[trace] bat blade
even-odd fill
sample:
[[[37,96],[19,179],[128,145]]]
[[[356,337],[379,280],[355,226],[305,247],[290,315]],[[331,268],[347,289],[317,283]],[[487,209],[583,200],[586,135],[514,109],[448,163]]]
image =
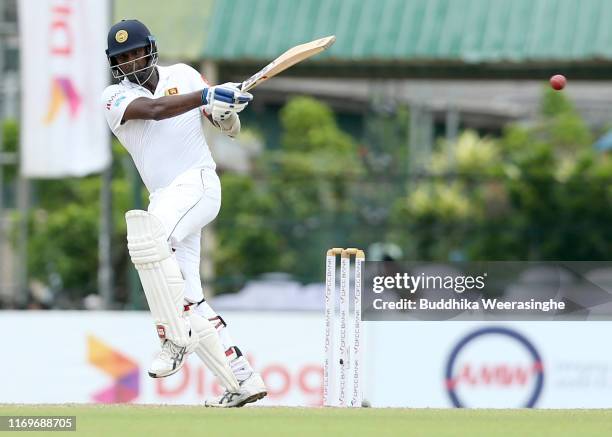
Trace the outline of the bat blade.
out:
[[[335,42],[336,36],[332,35],[292,47],[241,84],[241,91],[247,91],[253,88],[268,79],[275,76],[283,71],[300,62],[315,55],[328,48]]]

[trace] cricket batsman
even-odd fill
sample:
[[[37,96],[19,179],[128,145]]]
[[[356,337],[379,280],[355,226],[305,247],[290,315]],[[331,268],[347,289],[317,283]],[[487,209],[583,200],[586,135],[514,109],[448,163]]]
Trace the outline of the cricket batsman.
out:
[[[204,116],[231,138],[240,132],[239,114],[254,97],[233,83],[210,86],[197,71],[184,63],[164,67],[158,65],[158,54],[155,39],[144,24],[136,20],[122,20],[110,28],[106,53],[112,74],[119,83],[108,86],[102,94],[103,110],[111,130],[130,154],[150,195],[148,211],[133,210],[126,213],[128,247],[131,259],[138,272],[161,344],[161,351],[150,366],[149,375],[154,378],[166,377],[179,371],[190,353],[194,352],[217,377],[226,390],[220,398],[204,402],[207,407],[239,407],[263,398],[268,393],[261,376],[253,370],[246,358],[230,338],[225,321],[204,300],[199,272],[201,231],[219,212],[221,200],[220,181],[215,171],[216,167],[203,132]]]

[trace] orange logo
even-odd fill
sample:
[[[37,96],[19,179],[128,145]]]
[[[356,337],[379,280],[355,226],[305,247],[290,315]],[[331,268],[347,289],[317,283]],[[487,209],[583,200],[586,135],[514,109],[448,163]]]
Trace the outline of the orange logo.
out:
[[[112,378],[112,384],[107,388],[91,396],[96,402],[103,403],[122,403],[129,402],[137,398],[139,394],[139,368],[137,363],[90,334],[87,339],[88,362],[93,365]]]
[[[56,77],[52,79],[51,88],[51,94],[50,101],[47,113],[43,121],[47,125],[53,122],[57,117],[62,107],[67,104],[71,120],[77,117],[81,103],[81,99],[74,86],[71,79],[63,77]]]

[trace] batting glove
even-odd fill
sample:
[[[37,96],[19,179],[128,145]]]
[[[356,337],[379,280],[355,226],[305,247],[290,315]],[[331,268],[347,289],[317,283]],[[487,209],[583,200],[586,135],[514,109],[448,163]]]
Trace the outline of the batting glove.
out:
[[[211,116],[214,121],[221,122],[228,119],[234,113],[238,113],[245,109],[248,103],[252,101],[253,97],[250,93],[241,91],[238,86],[239,84],[229,82],[224,84],[202,89],[202,100],[203,108],[206,114]]]

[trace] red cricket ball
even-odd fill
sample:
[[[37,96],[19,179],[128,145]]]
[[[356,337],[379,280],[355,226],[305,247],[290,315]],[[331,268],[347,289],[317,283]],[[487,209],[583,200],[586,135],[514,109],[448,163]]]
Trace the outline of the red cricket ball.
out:
[[[565,87],[567,82],[566,78],[562,75],[560,74],[556,74],[550,78],[550,83],[552,88],[556,90],[561,90]]]

